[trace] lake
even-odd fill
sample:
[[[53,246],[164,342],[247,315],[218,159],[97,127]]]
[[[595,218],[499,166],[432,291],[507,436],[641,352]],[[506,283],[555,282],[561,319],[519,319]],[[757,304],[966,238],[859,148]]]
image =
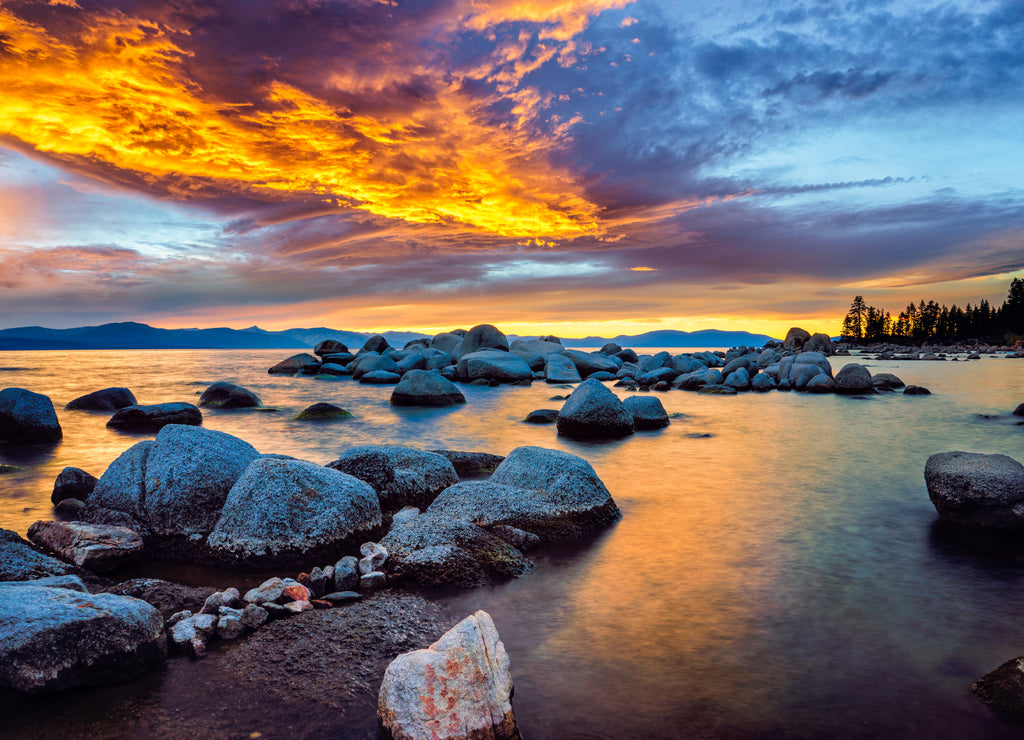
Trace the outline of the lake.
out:
[[[970,692],[970,683],[1024,650],[1024,546],[960,534],[938,525],[922,476],[927,456],[952,449],[1024,457],[1024,429],[1009,412],[1024,400],[1024,361],[991,357],[969,362],[861,362],[932,390],[932,396],[877,395],[866,399],[778,392],[722,397],[675,391],[658,394],[669,413],[683,413],[667,429],[600,444],[558,438],[553,427],[521,423],[531,409],[559,407],[549,396],[567,391],[536,382],[532,387],[462,387],[469,403],[451,410],[390,408],[390,387],[266,374],[287,352],[261,351],[0,352],[0,387],[25,387],[52,397],[65,433],[61,444],[18,452],[0,448],[0,460],[26,469],[0,477],[0,526],[24,534],[31,522],[52,516],[49,496],[56,473],[71,464],[99,476],[112,459],[142,437],[107,430],[107,415],[63,410],[71,398],[108,386],[129,386],[141,403],[192,400],[212,381],[225,380],[253,389],[274,412],[205,412],[204,426],[242,437],[263,453],[283,453],[325,464],[349,446],[378,443],[505,453],[522,444],[563,449],[589,459],[622,510],[624,519],[597,539],[576,546],[542,549],[535,570],[507,584],[444,596],[443,607],[458,618],[481,608],[491,613],[511,659],[517,720],[525,738],[623,738],[1014,737],[1020,731],[1001,724]],[[166,668],[127,686],[81,691],[5,708],[4,737],[322,737],[374,737],[373,716],[336,718],[304,699],[268,702],[257,686],[224,682],[231,649],[225,646],[200,663],[174,657]],[[319,426],[290,419],[318,400],[336,403],[355,414],[350,420]],[[201,583],[204,573],[182,569],[178,577]],[[857,358],[831,358],[834,370]]]

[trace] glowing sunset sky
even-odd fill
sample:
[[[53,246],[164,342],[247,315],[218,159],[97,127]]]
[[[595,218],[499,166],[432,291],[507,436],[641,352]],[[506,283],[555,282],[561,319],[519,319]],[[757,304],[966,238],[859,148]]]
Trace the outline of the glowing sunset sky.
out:
[[[615,334],[659,329],[745,329],[781,336],[791,324],[835,333],[854,293],[892,310],[923,297],[962,305],[984,298],[1001,304],[1010,280],[1024,268],[1024,8],[1020,1],[680,2],[673,0],[497,0],[307,0],[0,2],[0,326],[70,326],[132,319],[160,326],[247,326],[441,330],[488,321],[514,333]]]

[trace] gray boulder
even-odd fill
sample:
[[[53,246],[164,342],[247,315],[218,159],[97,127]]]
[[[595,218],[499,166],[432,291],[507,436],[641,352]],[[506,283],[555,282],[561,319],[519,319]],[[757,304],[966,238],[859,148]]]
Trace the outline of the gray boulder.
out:
[[[458,481],[458,476],[451,462],[444,456],[408,447],[374,445],[349,448],[336,460],[327,465],[331,468],[349,474],[370,484],[377,493],[382,510],[392,512],[409,505],[424,509],[430,504],[439,492]]]
[[[298,421],[326,421],[351,418],[353,414],[345,409],[329,403],[319,402],[308,407],[299,413],[294,419]]]
[[[819,372],[813,376],[803,385],[802,390],[809,393],[817,393],[821,394],[828,393],[834,393],[836,389],[834,380],[822,372]]]
[[[137,405],[138,403],[134,395],[128,388],[120,387],[112,387],[93,392],[76,398],[65,405],[65,409],[74,410],[107,411],[115,411],[124,407]]]
[[[490,476],[505,458],[503,456],[482,452],[447,450],[430,450],[430,452],[443,456],[451,462],[459,478]]]
[[[860,394],[873,392],[874,388],[871,373],[865,366],[857,363],[848,363],[834,377],[835,392],[841,394]]]
[[[226,564],[256,567],[307,563],[321,558],[336,557],[341,550],[375,533],[381,525],[381,511],[377,496],[370,485],[347,474],[309,462],[291,459],[260,458],[253,461],[232,487],[225,500],[218,520],[206,542],[215,559]]]
[[[409,370],[395,387],[390,398],[390,404],[398,406],[412,406],[439,407],[462,404],[466,402],[465,396],[452,382],[435,373],[424,370]]]
[[[511,342],[509,346],[511,352],[523,355],[539,355],[546,358],[553,354],[560,354],[564,351],[564,347],[558,342],[547,341],[540,339],[516,339]]]
[[[555,409],[537,409],[529,412],[523,420],[525,423],[536,424],[554,424],[558,421],[559,410]]]
[[[447,585],[461,587],[471,587],[508,579],[526,572],[532,566],[520,551],[481,527],[461,519],[439,514],[426,512],[421,515],[392,528],[380,543],[388,550],[390,566],[410,580],[427,585]],[[428,558],[415,554],[422,550],[441,546],[459,549],[469,557],[453,556],[450,550],[445,558],[437,558],[437,551],[431,551]],[[411,557],[413,561],[407,570],[405,563]],[[446,564],[451,568],[440,568],[437,564]]]
[[[0,685],[24,692],[58,691],[74,687],[127,681],[161,664],[166,660],[167,644],[162,616],[155,608],[141,600],[109,594],[89,594],[70,589],[39,586],[29,582],[0,582]]]
[[[358,357],[347,367],[351,370],[353,379],[359,380],[366,374],[377,371],[383,371],[397,375],[399,374],[399,369],[397,363],[389,357],[379,355],[375,353],[366,353]]]
[[[390,385],[399,383],[401,379],[401,375],[397,373],[384,370],[374,370],[374,371],[363,373],[359,379],[360,384],[386,385]]]
[[[479,379],[492,380],[502,383],[509,383],[533,379],[533,372],[529,365],[523,358],[516,354],[495,349],[485,349],[462,355],[457,364],[457,372],[460,379],[467,382]]]
[[[570,358],[562,354],[548,354],[545,369],[545,375],[547,383],[580,383],[582,379],[573,362]]]
[[[745,391],[750,389],[750,376],[747,367],[738,367],[725,377],[724,384],[739,391]]]
[[[62,438],[62,431],[51,400],[46,396],[21,388],[5,388],[0,393],[0,441],[16,444],[26,444],[54,442]]]
[[[388,350],[392,348],[384,336],[379,334],[376,334],[367,339],[360,351],[361,352],[374,352],[382,355]]]
[[[202,407],[232,409],[230,408],[249,408],[262,406],[262,401],[256,394],[243,387],[223,381],[218,381],[207,387],[201,396],[198,405]]]
[[[930,499],[940,516],[944,519],[969,528],[1018,533],[1024,532],[1024,466],[1010,457],[998,454],[991,455],[954,451],[929,456],[925,469],[925,479]]]
[[[826,355],[834,355],[834,347],[833,343],[828,335],[823,333],[815,333],[806,341],[803,347],[803,351],[815,351],[820,352]]]
[[[778,386],[776,380],[770,376],[764,373],[759,373],[750,380],[750,387],[752,391],[759,392],[766,392],[774,389]]]
[[[662,403],[657,397],[640,395],[627,397],[622,403],[633,419],[633,425],[636,430],[651,430],[664,428],[670,424],[668,415]]]
[[[130,406],[117,410],[105,425],[115,429],[136,432],[156,432],[169,425],[180,425],[201,426],[203,418],[200,409],[192,404],[184,402],[173,402],[164,404]]]
[[[288,374],[293,375],[299,372],[305,366],[309,364],[318,362],[315,356],[308,353],[301,353],[285,359],[268,369],[268,374]]]
[[[0,529],[0,582],[13,581],[32,581],[46,578],[77,575],[78,576],[87,575],[83,570],[53,557],[19,536],[15,531]]]
[[[386,669],[378,697],[378,719],[385,735],[396,740],[451,740],[477,738],[499,740],[516,740],[520,737],[511,705],[513,689],[509,659],[492,620],[486,612],[478,611],[458,624],[427,649],[399,655]]]
[[[51,502],[55,504],[66,499],[73,498],[84,501],[94,489],[97,482],[96,478],[85,471],[75,467],[66,467],[57,475],[51,495]]]
[[[462,336],[452,333],[440,333],[432,338],[430,342],[430,347],[441,351],[454,358],[458,358],[463,338]]]
[[[584,378],[596,372],[605,372],[616,373],[623,363],[622,359],[612,356],[569,349],[564,351],[565,356],[573,362],[580,376]]]
[[[683,374],[703,371],[707,369],[707,365],[699,359],[691,355],[683,354],[671,357],[671,367],[676,370],[677,374]]]
[[[343,342],[333,339],[326,339],[319,342],[314,349],[314,354],[323,357],[326,355],[342,353],[348,353],[349,349]]]
[[[116,526],[75,522],[37,521],[31,525],[27,533],[30,541],[56,554],[65,561],[94,572],[108,571],[139,559],[143,551],[143,541],[139,534],[130,529]]]
[[[492,325],[488,324],[474,326],[463,338],[459,353],[459,357],[484,349],[491,348],[507,352],[509,348],[508,340],[502,332]]]
[[[797,327],[793,327],[788,331],[783,344],[784,349],[794,351],[802,351],[806,343],[811,337],[810,333],[803,329]]]
[[[722,377],[721,373],[718,369],[705,367],[704,369],[684,374],[678,377],[672,382],[672,386],[681,390],[698,390],[706,385],[716,385],[722,383]]]
[[[887,391],[905,387],[905,383],[896,375],[889,373],[877,373],[872,376],[872,385],[875,390],[882,391]]]
[[[589,379],[580,384],[569,396],[559,413],[557,421],[558,433],[568,436],[587,437],[619,437],[633,434],[632,418],[616,395],[597,380]]]

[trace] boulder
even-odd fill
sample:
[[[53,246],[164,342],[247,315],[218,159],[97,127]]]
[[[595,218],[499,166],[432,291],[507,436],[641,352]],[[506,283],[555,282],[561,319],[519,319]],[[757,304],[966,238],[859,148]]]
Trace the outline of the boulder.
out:
[[[528,413],[523,420],[525,423],[538,424],[554,424],[558,421],[559,410],[555,409],[537,409]]]
[[[848,363],[834,377],[835,392],[840,394],[853,395],[873,392],[874,388],[871,373],[865,366],[857,363]]]
[[[448,450],[430,450],[433,454],[438,454],[448,459],[453,466],[459,478],[490,476],[498,466],[504,460],[504,456],[496,455],[490,453]]]
[[[341,353],[348,353],[349,349],[343,342],[333,339],[326,339],[319,342],[314,349],[314,354],[323,357],[326,355]]]
[[[93,392],[76,398],[65,405],[65,409],[74,410],[105,411],[113,411],[138,404],[134,395],[128,388],[120,387],[112,387]]]
[[[553,354],[560,354],[565,350],[560,342],[547,341],[542,339],[516,339],[511,342],[509,346],[511,352],[523,355],[539,355],[546,358]]]
[[[206,542],[215,559],[225,564],[264,567],[279,565],[300,565],[321,558],[334,557],[346,547],[375,533],[381,525],[381,511],[377,496],[370,485],[347,474],[306,461],[265,457],[254,460],[232,487],[225,500],[218,520]]]
[[[735,395],[739,392],[735,388],[722,384],[707,384],[702,386],[698,389],[698,393],[706,395]]]
[[[886,391],[893,390],[904,387],[905,383],[896,375],[889,373],[877,373],[871,376],[873,388],[878,391]]]
[[[609,526],[621,517],[621,513],[605,486],[585,459],[565,452],[537,447],[525,446],[514,449],[488,481],[468,481],[452,486],[441,493],[425,513],[457,518],[486,526],[507,525],[535,534],[544,540],[559,540],[586,535]]]
[[[11,388],[0,390],[0,441],[16,444],[26,444],[54,442],[62,438],[62,431],[52,403],[49,397],[21,388]]]
[[[511,705],[513,687],[508,656],[489,615],[483,611],[478,611],[455,626],[427,649],[399,655],[387,667],[378,697],[378,719],[384,733],[395,740],[468,740],[472,738],[492,738],[496,740],[516,740],[520,737]]]
[[[459,352],[459,357],[484,349],[491,348],[507,352],[509,348],[508,340],[502,332],[492,325],[488,324],[481,324],[470,329],[462,339],[462,343]]]
[[[391,348],[385,337],[379,334],[376,334],[367,339],[360,351],[361,352],[374,352],[380,354],[384,354],[386,350],[391,349]]]
[[[803,351],[815,351],[820,352],[826,355],[834,355],[834,347],[833,343],[828,335],[823,333],[815,333],[803,344]]]
[[[262,406],[262,401],[256,394],[243,387],[223,381],[218,381],[207,387],[201,396],[198,405],[202,407],[231,409],[232,408],[249,408]]]
[[[573,362],[570,358],[562,354],[549,354],[545,366],[545,375],[547,383],[580,383],[582,379]]]
[[[396,446],[371,445],[350,448],[344,451],[338,459],[328,464],[329,467],[351,475],[370,484],[376,492],[383,510],[392,512],[408,505],[426,508],[441,490],[458,482],[458,476],[452,464],[447,458],[440,455],[408,447]]]
[[[76,575],[80,576],[87,575],[83,570],[60,560],[46,553],[22,538],[14,531],[0,529],[0,582],[13,581],[31,581],[45,578]]]
[[[407,372],[393,390],[390,400],[391,405],[407,406],[439,407],[462,404],[466,402],[465,396],[452,382],[431,371],[414,369]]]
[[[679,375],[694,372],[701,372],[707,369],[707,365],[692,355],[681,354],[671,357],[671,366]]]
[[[37,521],[31,525],[28,531],[28,537],[31,542],[52,552],[65,561],[94,572],[108,571],[139,559],[143,551],[143,542],[139,534],[130,529],[116,526],[75,522]]]
[[[200,409],[192,404],[184,402],[173,402],[160,404],[128,406],[115,412],[106,425],[116,429],[135,432],[156,432],[169,425],[180,425],[201,426],[203,418]]]
[[[1012,415],[1019,416],[1024,416],[1024,403],[1020,403],[1012,412],[1011,411]]]
[[[803,385],[803,391],[810,393],[818,393],[820,394],[836,392],[835,381],[820,371]]]
[[[930,456],[925,466],[925,479],[929,496],[939,515],[944,519],[969,528],[1019,533],[1024,531],[1024,466],[1010,457],[998,454],[992,455],[953,451]]]
[[[399,369],[397,363],[389,357],[379,355],[375,353],[367,353],[361,355],[348,366],[354,380],[359,380],[366,374],[377,371],[382,371],[397,375],[399,374]]]
[[[560,411],[557,420],[558,433],[568,436],[587,437],[619,437],[633,434],[632,418],[616,395],[597,380],[589,379],[584,381],[572,392]]]
[[[903,391],[904,395],[930,395],[931,392],[927,388],[915,385],[907,385]]]
[[[1004,663],[971,685],[971,690],[981,701],[990,706],[993,711],[1007,722],[1018,725],[1024,720],[1024,656],[1020,656]]]
[[[167,643],[162,615],[145,601],[111,594],[91,594],[69,589],[35,585],[31,582],[0,582],[0,685],[24,692],[56,691],[75,687],[127,681],[161,664],[166,660]]]
[[[362,384],[388,385],[400,383],[401,375],[397,373],[384,370],[376,370],[364,373],[360,376],[359,381]]]
[[[759,392],[766,392],[772,390],[777,387],[777,383],[774,378],[764,373],[759,373],[750,380],[750,387],[752,391]]]
[[[660,429],[669,425],[669,417],[663,405],[659,399],[651,396],[630,396],[623,401],[623,405],[632,418],[634,430],[649,430]]]
[[[303,421],[325,421],[351,418],[353,415],[348,411],[331,403],[319,402],[308,407],[299,413],[294,420]]]
[[[750,375],[746,367],[739,367],[729,373],[724,379],[724,384],[729,387],[733,388],[738,391],[744,391],[749,390],[751,386]]]
[[[698,390],[706,385],[719,385],[722,381],[722,376],[720,370],[706,367],[704,369],[684,374],[676,378],[672,383],[673,387],[683,390]]]
[[[484,349],[478,351],[462,355],[457,364],[457,374],[460,379],[467,382],[479,379],[492,380],[501,383],[509,383],[525,380],[532,380],[533,372],[529,365],[523,358],[516,354],[495,349]]]
[[[810,333],[803,329],[797,327],[793,327],[788,331],[783,344],[784,350],[801,351],[806,343],[811,337]]]
[[[317,368],[317,379],[336,378],[351,375],[352,371],[351,367],[339,363],[331,362],[325,362]]]
[[[613,374],[621,367],[623,360],[614,356],[609,356],[598,353],[591,353],[572,349],[563,351],[565,355],[573,362],[580,376],[584,378],[596,372],[609,372]]]
[[[155,607],[166,617],[184,610],[198,612],[215,589],[211,587],[193,587],[155,578],[134,578],[114,585],[106,589],[106,592],[124,596],[129,596],[143,600]]]
[[[435,513],[426,512],[391,529],[380,543],[388,550],[390,567],[410,580],[424,585],[470,587],[496,582],[517,576],[527,571],[532,566],[518,550],[481,527],[458,518]],[[444,558],[437,560],[438,551],[430,551],[427,564],[423,555],[414,555],[419,551],[435,547],[456,548],[469,557],[456,556],[449,550]],[[406,561],[411,558],[412,561],[406,569]]]
[[[66,499],[72,498],[85,501],[96,486],[97,479],[85,471],[75,467],[66,467],[57,475],[51,495],[51,502],[55,504]]]
[[[430,347],[441,351],[454,358],[458,358],[463,338],[461,335],[450,333],[440,333],[432,338],[430,342]]]
[[[276,364],[267,370],[268,374],[288,374],[293,375],[299,372],[305,366],[311,363],[317,363],[317,358],[309,353],[301,353],[288,358]]]
[[[133,518],[148,545],[151,537],[185,537],[208,534],[219,519],[222,507],[230,489],[252,461],[260,455],[249,443],[222,432],[187,426],[171,425],[161,429],[154,441],[140,442],[118,457],[101,477],[89,500],[89,509],[103,509],[92,520],[103,517],[108,511],[120,512]]]

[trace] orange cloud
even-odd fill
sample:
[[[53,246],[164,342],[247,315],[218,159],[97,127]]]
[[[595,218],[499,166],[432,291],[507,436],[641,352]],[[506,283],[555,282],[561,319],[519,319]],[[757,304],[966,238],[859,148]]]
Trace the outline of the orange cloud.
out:
[[[605,0],[579,4],[550,2],[468,5],[456,11],[457,27],[480,29],[508,21],[535,21],[547,42],[535,45],[529,32],[497,45],[483,67],[464,74],[445,74],[424,64],[398,72],[399,79],[428,78],[432,94],[392,110],[366,112],[337,104],[320,91],[304,89],[278,78],[264,82],[259,100],[237,102],[218,98],[185,72],[193,54],[186,45],[191,30],[185,21],[149,20],[114,11],[99,15],[73,9],[75,23],[56,33],[0,7],[0,31],[4,52],[0,57],[0,135],[77,168],[138,184],[186,200],[227,193],[269,200],[300,198],[329,207],[357,208],[379,216],[422,224],[442,224],[505,237],[567,239],[603,233],[599,208],[587,198],[575,174],[552,165],[552,156],[577,120],[558,123],[551,132],[537,129],[548,100],[522,78],[559,54],[559,43],[585,27],[588,16],[629,0]],[[330,84],[349,93],[351,85],[383,89],[397,72],[383,64],[380,78],[358,79],[343,71],[330,76]],[[477,75],[493,85],[491,98],[468,95],[465,84]],[[510,121],[488,119],[487,106],[503,99],[510,101]]]

